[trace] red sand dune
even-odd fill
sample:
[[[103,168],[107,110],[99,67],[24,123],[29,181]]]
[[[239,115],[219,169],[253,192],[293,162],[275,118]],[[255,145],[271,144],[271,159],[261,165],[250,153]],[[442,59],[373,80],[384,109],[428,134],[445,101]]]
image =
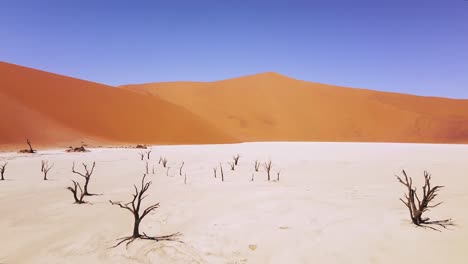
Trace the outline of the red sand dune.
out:
[[[459,100],[390,93],[340,87],[296,80],[274,73],[266,73],[214,82],[182,82],[127,85],[122,89],[0,62],[0,148],[24,144],[25,138],[30,138],[36,146],[66,146],[83,141],[94,144],[180,144],[203,143],[227,143],[243,141],[330,141],[468,143],[468,100]]]
[[[155,95],[163,99],[186,108],[243,141],[346,141],[371,142],[468,143],[468,100],[458,100],[442,98],[426,97],[333,86],[296,80],[274,73],[263,73],[255,75],[208,83],[175,82],[171,83],[156,83],[122,86],[126,89]]]
[[[233,142],[233,138],[186,109],[156,97],[63,76],[6,63],[0,62],[0,118],[1,122],[0,135],[0,145],[4,148],[24,143],[26,138],[30,138],[34,146],[66,146],[83,140],[88,142],[105,143],[164,143],[171,144],[194,143],[214,143]]]

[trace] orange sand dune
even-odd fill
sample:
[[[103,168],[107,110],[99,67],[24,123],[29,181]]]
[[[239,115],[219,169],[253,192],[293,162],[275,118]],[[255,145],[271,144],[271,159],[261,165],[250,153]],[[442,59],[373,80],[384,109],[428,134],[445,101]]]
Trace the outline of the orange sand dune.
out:
[[[25,138],[29,138],[38,145],[55,145],[52,143],[71,143],[86,140],[93,142],[134,143],[165,143],[169,144],[194,143],[210,143],[233,142],[233,138],[184,108],[158,98],[99,84],[0,62],[0,116],[1,120],[0,139],[0,145],[19,144],[24,142]]]
[[[221,81],[205,83],[176,82],[172,83],[156,83],[121,86],[127,89],[147,94],[151,93],[163,99],[186,108],[243,141],[351,141],[374,142],[468,143],[468,100],[459,100],[417,96],[340,87],[296,80],[274,73],[263,73],[254,75]]]

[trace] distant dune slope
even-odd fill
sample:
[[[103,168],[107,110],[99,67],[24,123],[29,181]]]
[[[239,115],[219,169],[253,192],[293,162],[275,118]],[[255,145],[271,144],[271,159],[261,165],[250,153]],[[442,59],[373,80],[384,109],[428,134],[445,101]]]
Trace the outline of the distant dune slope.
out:
[[[23,67],[11,64],[0,62],[0,116],[1,120],[0,139],[0,145],[4,145],[22,143],[27,136],[40,145],[52,145],[58,142],[72,142],[89,139],[95,142],[144,143],[166,143],[171,144],[194,143],[216,143],[233,142],[235,139],[186,109],[156,97],[144,95],[130,91]]]
[[[145,94],[152,94],[163,99],[186,108],[217,126],[223,128],[243,141],[345,141],[380,142],[463,143],[468,143],[468,100],[459,100],[417,96],[340,87],[296,80],[274,73],[263,73],[255,75],[208,83],[192,82],[154,83],[122,86],[123,88]]]

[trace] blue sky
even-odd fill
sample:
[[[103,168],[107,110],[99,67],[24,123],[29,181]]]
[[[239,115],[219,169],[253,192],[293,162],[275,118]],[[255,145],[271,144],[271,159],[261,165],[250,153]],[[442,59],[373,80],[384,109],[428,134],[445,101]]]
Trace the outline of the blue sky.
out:
[[[243,0],[157,1],[83,0],[75,1],[57,0],[46,1],[0,0],[0,60],[110,85],[180,80],[209,81],[268,71],[273,71],[303,80],[347,86],[425,95],[468,98],[468,1],[462,0],[391,0],[279,1]]]

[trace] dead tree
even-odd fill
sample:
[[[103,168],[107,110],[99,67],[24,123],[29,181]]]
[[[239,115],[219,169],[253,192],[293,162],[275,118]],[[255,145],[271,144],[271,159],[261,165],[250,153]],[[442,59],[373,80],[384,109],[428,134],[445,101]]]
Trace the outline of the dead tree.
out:
[[[143,161],[146,154],[145,152],[140,152],[139,154],[142,161]]]
[[[258,172],[261,164],[262,163],[258,162],[258,160],[256,160],[254,165],[255,171],[256,172]]]
[[[135,193],[132,195],[133,197],[132,201],[124,204],[121,202],[116,202],[109,200],[112,205],[116,205],[122,208],[127,210],[133,214],[134,221],[133,228],[133,233],[131,236],[120,238],[118,243],[114,247],[118,246],[127,240],[127,246],[131,243],[136,239],[144,239],[156,241],[176,241],[181,234],[179,232],[164,236],[159,236],[153,237],[149,236],[144,233],[140,234],[140,229],[139,231],[140,224],[144,217],[154,210],[159,208],[159,203],[154,204],[148,207],[141,212],[141,204],[142,200],[147,196],[145,194],[153,182],[145,182],[146,173],[142,178],[140,190],[136,185],[134,185]]]
[[[224,176],[222,164],[220,162],[220,169],[222,181],[224,182]]]
[[[187,180],[187,176],[185,172],[184,174],[184,184],[186,184]]]
[[[179,169],[179,175],[182,176],[182,169],[184,165],[184,161],[183,161],[180,168]]]
[[[235,168],[235,163],[233,162],[228,162],[228,163],[230,166],[231,170],[233,170],[234,172]]]
[[[81,146],[79,147],[75,147],[69,146],[69,149],[66,150],[66,152],[88,152],[88,150],[84,148],[86,147],[84,146],[88,146],[83,142],[81,142]]]
[[[32,147],[29,139],[26,140],[29,147],[29,149],[25,149],[18,151],[21,153],[36,153],[36,149],[35,151]]]
[[[80,184],[77,182],[73,180],[72,181],[74,186],[72,187],[67,187],[67,189],[73,193],[73,196],[76,204],[81,204],[86,203],[84,200],[85,193],[84,192]],[[79,189],[79,193],[78,191]]]
[[[158,162],[158,164],[162,164],[161,163],[163,159],[161,155]]]
[[[146,170],[146,174],[149,174],[149,167],[148,160],[145,165]]]
[[[52,169],[54,165],[55,164],[49,165],[48,161],[42,160],[41,163],[42,163],[41,166],[41,172],[43,172],[44,178],[43,176],[43,180],[48,180],[47,177],[48,174],[51,169]]]
[[[407,187],[408,193],[405,194],[406,202],[401,197],[400,199],[405,205],[409,210],[410,216],[413,224],[423,227],[432,229],[437,231],[441,231],[428,225],[437,225],[443,227],[454,225],[450,219],[442,220],[432,221],[428,218],[423,218],[423,213],[443,203],[441,202],[434,205],[430,205],[433,199],[438,195],[437,192],[445,186],[437,186],[431,187],[430,181],[432,176],[425,170],[424,173],[425,183],[423,187],[423,195],[421,200],[417,193],[416,188],[411,184],[413,183],[412,178],[407,176],[405,170],[403,170],[404,180],[398,176],[396,176],[400,183]]]
[[[150,150],[146,152],[147,156],[148,161],[150,159],[150,155],[152,151]]]
[[[155,172],[155,168],[153,163],[152,169],[152,173],[154,176]]]
[[[264,166],[266,173],[267,171],[268,181],[270,181],[270,172],[272,167],[272,163],[271,160],[269,161],[264,163]]]
[[[239,154],[235,154],[237,155],[233,156],[234,164],[236,167],[238,164],[238,163],[240,156]]]
[[[87,196],[91,196],[96,194],[90,194],[88,191],[88,187],[90,179],[94,171],[95,165],[97,163],[93,162],[91,169],[88,169],[88,166],[84,163],[82,163],[85,172],[83,173],[76,171],[75,170],[75,163],[73,163],[72,170],[73,173],[77,174],[82,177],[85,178],[84,191],[84,195]]]
[[[213,167],[214,177],[215,178],[217,178],[217,167],[215,167],[214,169]]]
[[[162,164],[165,169],[167,165],[167,160],[165,157],[161,159]]]
[[[171,167],[168,166],[166,172],[166,176],[169,176],[169,171]]]
[[[0,180],[2,180],[2,181],[6,179],[4,179],[4,175],[6,168],[6,167],[8,164],[8,162],[4,162],[1,166],[0,164],[0,173],[1,177]]]
[[[275,180],[279,181],[280,179],[281,170],[280,170],[278,171],[277,172],[277,179]]]
[[[251,181],[253,182],[254,180],[254,173],[252,173]]]

